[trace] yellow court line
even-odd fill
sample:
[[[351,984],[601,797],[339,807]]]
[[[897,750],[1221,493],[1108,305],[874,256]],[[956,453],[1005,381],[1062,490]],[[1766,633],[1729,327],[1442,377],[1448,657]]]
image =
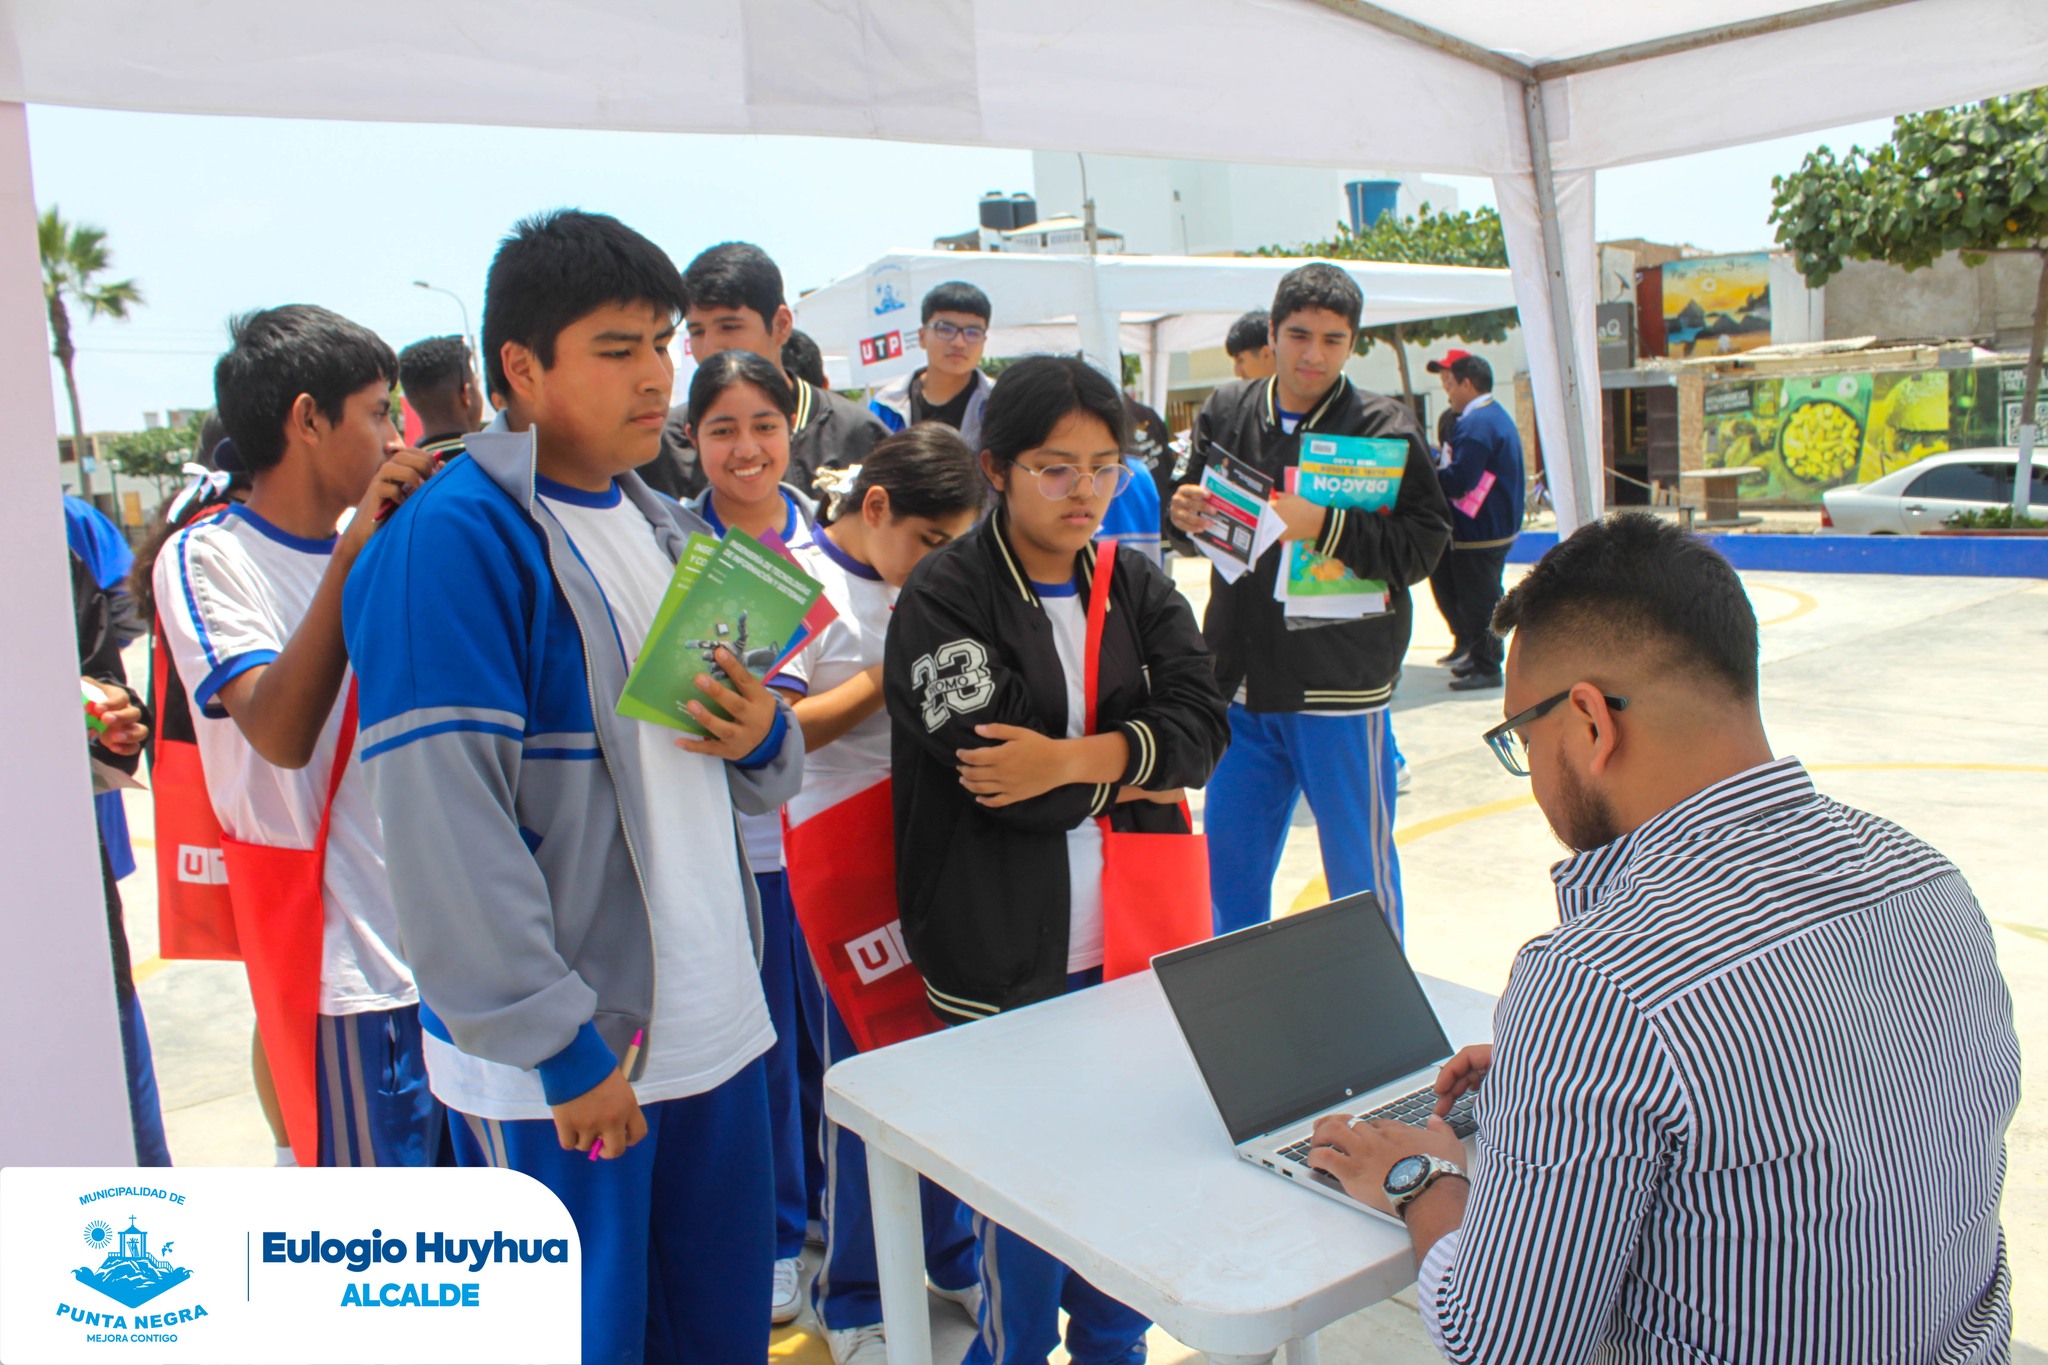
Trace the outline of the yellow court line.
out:
[[[1795,599],[1796,606],[1787,613],[1759,622],[1759,628],[1778,625],[1801,617],[1815,610],[1819,604],[1815,598],[1799,590],[1768,583],[1749,583],[1748,587],[1762,589],[1787,595]]]
[[[791,1365],[830,1365],[830,1354],[822,1338],[801,1326],[793,1325],[774,1330],[768,1352],[769,1359],[778,1362],[787,1362]]]
[[[1534,804],[1533,795],[1525,792],[1515,797],[1484,803],[1423,820],[1396,830],[1394,840],[1397,848],[1474,820],[1502,814]],[[1824,763],[1807,765],[1807,772],[1862,772],[1921,771],[2028,773],[2048,773],[2048,765],[1951,762],[1883,762],[1875,763]],[[1285,913],[1295,913],[1325,903],[1329,898],[1326,877],[1319,873],[1298,894]]]

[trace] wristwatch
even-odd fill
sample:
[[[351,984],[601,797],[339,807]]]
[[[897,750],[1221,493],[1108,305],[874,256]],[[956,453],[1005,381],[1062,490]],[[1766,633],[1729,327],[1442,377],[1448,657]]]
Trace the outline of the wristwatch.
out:
[[[1383,1183],[1383,1190],[1395,1214],[1405,1220],[1405,1210],[1409,1204],[1442,1178],[1452,1177],[1469,1182],[1469,1176],[1458,1164],[1430,1155],[1419,1154],[1406,1157],[1394,1164]]]

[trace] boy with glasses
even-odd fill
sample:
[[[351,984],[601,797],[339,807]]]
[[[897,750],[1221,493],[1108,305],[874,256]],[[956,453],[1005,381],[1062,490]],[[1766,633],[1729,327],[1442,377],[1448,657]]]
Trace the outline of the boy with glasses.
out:
[[[980,369],[993,309],[985,292],[964,281],[950,281],[931,289],[922,300],[919,342],[927,357],[927,365],[883,388],[870,404],[871,411],[892,433],[920,421],[938,421],[959,431],[968,448],[979,451],[983,414],[993,382]]]

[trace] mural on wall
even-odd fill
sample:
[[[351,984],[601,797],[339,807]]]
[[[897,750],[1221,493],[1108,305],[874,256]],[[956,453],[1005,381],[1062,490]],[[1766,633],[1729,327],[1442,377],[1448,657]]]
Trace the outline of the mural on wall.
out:
[[[1930,455],[1948,450],[2013,444],[2008,428],[2016,429],[2023,372],[2019,367],[1950,370],[1882,371],[1708,383],[1705,390],[1705,464],[1709,467],[1757,467],[1764,476],[1743,481],[1740,492],[1743,501],[1818,504],[1822,491],[1848,483],[1867,483]]]
[[[1771,336],[1770,254],[1759,253],[1678,261],[1661,266],[1661,303],[1665,327],[1665,353],[1678,358],[1736,354],[1769,344]]]

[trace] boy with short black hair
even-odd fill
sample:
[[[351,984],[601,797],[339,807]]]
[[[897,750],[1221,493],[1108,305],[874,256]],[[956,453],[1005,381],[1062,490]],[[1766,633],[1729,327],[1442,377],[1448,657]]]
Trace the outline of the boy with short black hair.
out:
[[[152,566],[153,595],[166,646],[187,694],[211,803],[226,837],[227,869],[264,1044],[299,1160],[335,1166],[436,1164],[445,1120],[426,1085],[415,982],[402,953],[386,874],[384,838],[361,763],[341,598],[349,570],[378,531],[378,511],[417,487],[434,468],[428,456],[404,449],[391,417],[397,362],[388,346],[370,331],[321,307],[294,305],[247,314],[231,324],[232,344],[214,371],[218,411],[252,486],[248,499],[208,514],[166,539]]]
[[[734,813],[773,810],[801,787],[802,740],[785,707],[726,650],[718,659],[732,686],[698,678],[732,720],[690,705],[712,737],[701,741],[618,715],[614,708],[687,537],[711,529],[634,476],[661,439],[674,376],[669,347],[688,296],[671,262],[653,243],[612,218],[563,209],[521,222],[498,250],[487,285],[483,335],[491,384],[508,395],[507,413],[401,511],[349,583],[346,620],[363,678],[364,755],[390,836],[391,887],[420,984],[433,1088],[450,1105],[459,1160],[521,1169],[556,1191],[575,1219],[584,1253],[583,1361],[758,1361],[766,1356],[773,1247],[763,1058],[774,1037],[756,969],[761,920]]]
[[[405,348],[398,356],[399,379],[404,401],[417,414],[425,430],[419,449],[438,459],[451,458],[462,451],[464,438],[482,426],[486,396],[473,366],[468,340],[461,336],[443,336],[418,341]]]
[[[1208,786],[1204,822],[1209,841],[1216,930],[1225,933],[1270,918],[1272,886],[1296,801],[1305,793],[1315,813],[1330,896],[1373,890],[1398,934],[1403,923],[1398,864],[1392,837],[1398,773],[1387,709],[1412,631],[1408,586],[1426,579],[1448,542],[1448,510],[1426,440],[1411,411],[1393,399],[1358,390],[1342,372],[1357,340],[1364,300],[1356,282],[1341,268],[1318,261],[1283,276],[1270,313],[1276,371],[1270,379],[1225,384],[1209,398],[1197,420],[1189,471],[1172,499],[1174,525],[1191,534],[1203,524],[1202,468],[1220,450],[1262,471],[1281,490],[1308,434],[1379,438],[1405,442],[1408,457],[1395,503],[1380,515],[1319,506],[1290,491],[1273,495],[1289,541],[1300,541],[1359,576],[1387,582],[1386,612],[1348,620],[1292,624],[1273,593],[1282,553],[1271,553],[1233,584],[1213,574],[1205,630],[1230,707],[1231,744]]]
[[[1270,332],[1269,312],[1265,309],[1256,309],[1247,312],[1233,323],[1226,337],[1225,348],[1232,361],[1235,378],[1241,380],[1256,380],[1270,377],[1275,369]]]
[[[984,409],[993,383],[980,369],[992,315],[990,299],[979,287],[964,281],[949,281],[932,288],[922,300],[919,343],[928,360],[925,366],[882,387],[869,408],[892,433],[921,421],[938,421],[957,430],[970,449],[978,450]]]
[[[749,243],[727,242],[702,251],[685,270],[683,278],[690,302],[685,318],[692,354],[700,364],[724,349],[746,349],[782,369],[782,350],[794,329],[794,314],[786,302],[781,271],[762,249]],[[888,430],[875,415],[827,388],[803,380],[789,380],[799,402],[792,424],[789,483],[813,497],[818,470],[858,465]]]

